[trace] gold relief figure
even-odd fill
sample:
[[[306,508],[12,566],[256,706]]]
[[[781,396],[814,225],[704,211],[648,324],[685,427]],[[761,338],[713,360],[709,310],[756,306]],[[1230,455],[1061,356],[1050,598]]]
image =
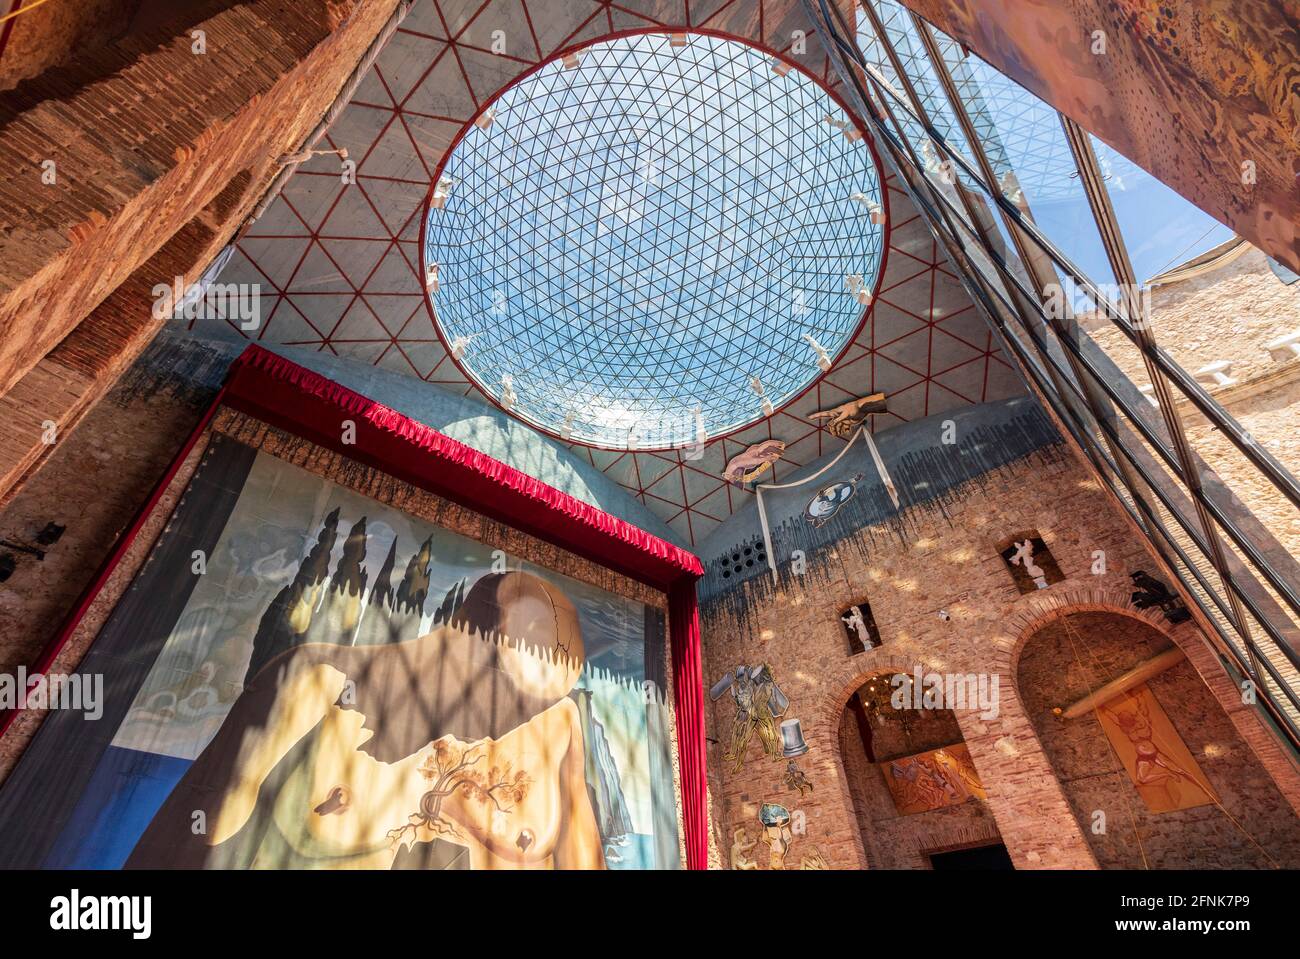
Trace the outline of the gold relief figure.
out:
[[[811,851],[803,856],[801,860],[801,869],[805,871],[826,870],[831,869],[818,848],[814,846]]]
[[[515,572],[481,576],[449,621],[410,641],[364,646],[306,643],[276,654],[251,677],[222,727],[159,810],[127,862],[132,867],[392,868],[400,855],[417,855],[436,839],[450,844],[474,868],[604,868],[603,848],[585,781],[583,732],[578,707],[569,695],[586,657],[575,608],[558,588],[529,573]],[[195,811],[206,816],[206,830],[194,834]]]
[[[764,832],[764,842],[769,846],[769,869],[782,871],[785,867],[785,857],[789,850],[793,837],[790,823],[792,818],[789,811],[784,805],[773,803],[763,803],[760,808],[759,816]]]
[[[751,716],[754,728],[757,732],[765,754],[774,757],[779,755],[779,740],[771,703],[773,686],[771,682],[759,680],[754,687]]]
[[[806,791],[813,791],[813,785],[806,775],[798,766],[794,759],[788,761],[784,781],[788,788],[797,789],[801,798]]]
[[[749,852],[757,845],[758,840],[749,838],[746,830],[742,827],[737,827],[733,833],[733,841],[730,852],[732,870],[757,870],[758,864],[748,857]]]
[[[736,772],[742,767],[746,751],[754,729],[754,682],[744,668],[737,670],[736,679],[732,687],[732,693],[736,709],[733,719],[731,747],[725,758],[732,759]]]
[[[754,733],[758,734],[765,755],[776,758],[781,756],[781,744],[776,722],[788,710],[789,702],[778,686],[768,666],[761,664],[753,667],[741,665],[724,675],[710,691],[711,700],[717,701],[729,688],[735,705],[735,711],[732,721],[730,746],[724,756],[732,763],[735,772],[742,768],[748,746]]]

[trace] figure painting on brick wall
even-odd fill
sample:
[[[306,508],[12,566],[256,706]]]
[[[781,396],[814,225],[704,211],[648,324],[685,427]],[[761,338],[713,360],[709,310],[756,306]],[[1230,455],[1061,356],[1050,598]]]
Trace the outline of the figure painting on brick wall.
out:
[[[1210,804],[1218,801],[1213,789],[1164,711],[1145,683],[1098,708],[1097,715],[1107,737],[1144,802],[1152,812],[1165,812]]]
[[[43,864],[248,868],[661,868],[679,865],[665,703],[651,692],[662,688],[662,621],[640,604],[521,563],[469,540],[382,506],[268,456],[258,453],[185,610],[136,684],[117,730]],[[166,588],[167,568],[155,561],[141,574],[160,581],[143,585]],[[54,774],[59,756],[36,753],[23,762],[44,764]],[[100,642],[116,639],[111,620]]]
[[[973,798],[986,799],[985,791],[965,744],[960,743],[891,761],[887,765],[886,782],[898,812],[904,816],[960,804]]]

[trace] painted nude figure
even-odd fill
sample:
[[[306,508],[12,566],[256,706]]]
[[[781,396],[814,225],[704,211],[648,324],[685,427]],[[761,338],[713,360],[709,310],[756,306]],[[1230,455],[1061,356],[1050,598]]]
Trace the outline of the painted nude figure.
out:
[[[1180,808],[1180,783],[1186,783],[1209,797],[1209,793],[1194,776],[1158,747],[1153,738],[1154,731],[1146,704],[1140,696],[1130,690],[1124,697],[1134,704],[1134,710],[1117,711],[1104,705],[1099,708],[1123,733],[1135,749],[1134,782],[1139,787],[1149,786],[1161,789],[1168,798],[1171,808]]]
[[[733,841],[730,852],[731,865],[733,870],[751,871],[758,868],[757,863],[748,856],[757,843],[757,839],[750,839],[744,827],[737,827],[733,833]]]
[[[569,695],[585,658],[576,610],[560,590],[532,574],[513,572],[480,577],[450,621],[411,641],[374,645],[301,644],[276,655],[251,678],[219,732],[173,791],[132,853],[128,866],[213,866],[229,868],[392,868],[400,855],[419,855],[421,846],[438,839],[462,850],[472,868],[604,868],[602,845],[585,782],[583,733],[578,708]],[[195,835],[195,812],[202,812],[206,829]]]

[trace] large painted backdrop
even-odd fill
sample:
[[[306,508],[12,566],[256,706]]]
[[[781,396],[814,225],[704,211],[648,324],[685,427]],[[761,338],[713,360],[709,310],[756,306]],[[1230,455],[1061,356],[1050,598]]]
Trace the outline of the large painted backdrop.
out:
[[[538,567],[354,493],[302,469],[216,434],[166,532],[83,661],[81,670],[104,676],[105,708],[98,722],[70,712],[52,713],[0,794],[0,865],[61,867],[380,868],[677,868],[680,864],[664,679],[665,629],[661,611]]]

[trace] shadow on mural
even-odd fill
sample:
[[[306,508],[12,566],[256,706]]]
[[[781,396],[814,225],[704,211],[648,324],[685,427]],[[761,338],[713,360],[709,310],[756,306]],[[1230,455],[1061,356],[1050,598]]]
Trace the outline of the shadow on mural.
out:
[[[70,713],[52,713],[0,795],[0,863],[6,866],[290,868],[676,868],[680,865],[664,685],[665,626],[660,611],[539,568],[382,505],[265,454],[217,436],[158,546],[80,667],[104,675],[106,707],[98,723]]]

